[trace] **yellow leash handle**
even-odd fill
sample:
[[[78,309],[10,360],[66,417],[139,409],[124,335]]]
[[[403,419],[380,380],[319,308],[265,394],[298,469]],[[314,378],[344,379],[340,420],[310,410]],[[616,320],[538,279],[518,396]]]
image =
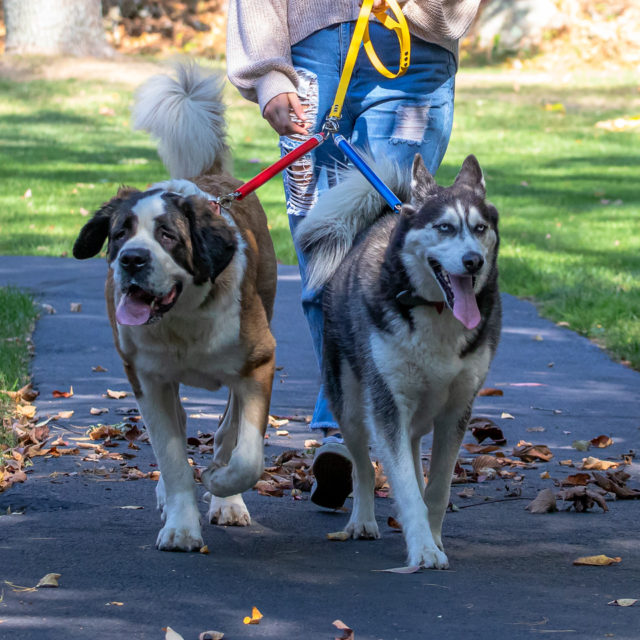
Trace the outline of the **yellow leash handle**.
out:
[[[400,46],[400,59],[398,71],[394,73],[384,66],[375,52],[369,36],[369,17],[372,12],[373,0],[363,0],[350,45],[347,54],[333,105],[329,114],[329,118],[335,120],[340,118],[347,89],[349,85],[361,43],[363,43],[366,52],[374,68],[384,76],[391,79],[403,75],[409,67],[410,61],[410,36],[407,23],[401,9],[396,0],[385,0],[395,18],[388,14],[386,9],[373,12],[375,16],[386,28],[395,32]]]

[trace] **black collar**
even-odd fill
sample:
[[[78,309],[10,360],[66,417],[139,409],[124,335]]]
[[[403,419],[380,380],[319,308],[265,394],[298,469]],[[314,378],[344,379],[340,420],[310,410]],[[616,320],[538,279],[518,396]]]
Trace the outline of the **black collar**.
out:
[[[440,315],[443,311],[445,306],[445,301],[431,301],[414,294],[411,290],[405,289],[396,294],[395,298],[398,304],[404,307],[411,308],[418,306],[433,306]]]

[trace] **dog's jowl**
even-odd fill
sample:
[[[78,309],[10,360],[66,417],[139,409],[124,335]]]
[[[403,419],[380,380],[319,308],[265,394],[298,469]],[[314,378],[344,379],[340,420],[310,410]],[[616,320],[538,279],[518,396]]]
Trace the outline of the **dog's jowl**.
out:
[[[358,174],[351,174],[341,184],[322,195],[299,229],[301,243],[314,253],[310,265],[311,283],[325,286],[324,380],[330,400],[354,463],[354,507],[346,530],[355,538],[379,538],[374,512],[374,473],[369,456],[369,443],[374,440],[388,476],[407,545],[409,564],[442,569],[449,565],[442,543],[442,523],[449,500],[451,478],[473,402],[484,381],[499,339],[501,316],[497,269],[498,213],[486,200],[485,185],[480,166],[474,156],[467,157],[452,187],[439,187],[424,165],[420,156],[416,156],[410,176],[390,165],[377,167],[387,183],[406,203],[399,215],[391,212]],[[432,430],[434,438],[426,488],[421,463],[421,438]]]
[[[180,402],[179,385],[183,383],[211,390],[228,385],[230,398],[216,434],[214,459],[201,478],[211,494],[207,519],[218,524],[247,525],[251,520],[240,493],[251,488],[263,472],[263,443],[275,364],[275,342],[270,330],[276,283],[276,260],[264,212],[255,195],[222,210],[213,197],[233,192],[241,184],[225,171],[230,156],[225,140],[221,79],[194,66],[178,66],[176,79],[160,75],[149,80],[138,92],[134,116],[136,125],[159,138],[159,153],[172,178],[145,191],[124,187],[99,209],[80,232],[73,249],[74,257],[84,259],[98,254],[106,240],[109,270],[106,288],[106,301],[116,346],[133,389],[161,471],[156,493],[164,522],[156,543],[163,550],[196,550],[203,545],[193,472],[188,462],[186,447],[186,414]]]

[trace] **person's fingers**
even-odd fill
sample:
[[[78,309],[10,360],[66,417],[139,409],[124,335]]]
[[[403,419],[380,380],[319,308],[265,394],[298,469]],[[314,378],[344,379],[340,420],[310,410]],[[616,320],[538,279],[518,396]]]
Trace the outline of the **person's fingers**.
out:
[[[303,107],[296,93],[291,93],[287,94],[289,99],[290,105],[296,117],[300,120],[306,122],[306,115]]]
[[[304,119],[304,112],[295,93],[279,94],[270,100],[265,107],[263,112],[263,116],[274,130],[280,135],[307,134],[307,128],[296,123],[291,120],[290,110],[293,108],[299,110],[294,112],[299,118],[302,114],[302,119]],[[295,108],[292,97],[295,97]]]

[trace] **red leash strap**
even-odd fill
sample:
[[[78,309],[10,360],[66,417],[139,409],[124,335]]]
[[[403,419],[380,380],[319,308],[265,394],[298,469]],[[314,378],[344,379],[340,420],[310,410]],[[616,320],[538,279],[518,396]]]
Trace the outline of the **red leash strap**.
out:
[[[273,177],[289,166],[299,158],[322,143],[327,136],[323,133],[319,133],[310,138],[302,144],[285,155],[278,161],[265,169],[250,180],[242,185],[232,194],[233,199],[240,200],[261,186]]]

